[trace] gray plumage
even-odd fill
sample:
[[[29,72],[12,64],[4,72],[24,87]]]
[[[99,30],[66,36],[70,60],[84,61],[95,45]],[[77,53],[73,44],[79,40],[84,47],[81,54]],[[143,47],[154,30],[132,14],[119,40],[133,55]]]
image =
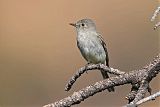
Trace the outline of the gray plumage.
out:
[[[106,64],[109,68],[109,61],[108,54],[107,50],[106,45],[102,37],[99,33],[97,33],[96,29],[96,25],[94,23],[91,19],[84,19],[77,21],[74,25],[73,23],[69,24],[71,25],[75,27],[76,27],[77,35],[77,45],[82,55],[87,61],[89,63],[97,64],[99,63]],[[102,75],[104,79],[105,79],[109,77],[107,73],[108,72],[103,71],[102,69],[101,71]],[[114,91],[114,88],[112,87],[108,89],[109,93],[111,91]]]

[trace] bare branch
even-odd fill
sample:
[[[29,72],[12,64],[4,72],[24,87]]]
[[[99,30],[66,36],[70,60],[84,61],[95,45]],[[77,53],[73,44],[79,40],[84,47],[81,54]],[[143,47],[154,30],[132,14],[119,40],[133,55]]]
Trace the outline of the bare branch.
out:
[[[148,81],[143,80],[141,85],[134,99],[131,103],[135,103],[144,98],[145,95],[148,89],[149,85]]]
[[[54,103],[55,104],[50,104],[43,107],[64,107],[69,106],[80,103],[80,102],[89,97],[92,96],[97,93],[109,88],[113,86],[117,86],[122,85],[130,82],[128,82],[129,80],[127,79],[132,79],[127,75],[129,74],[124,74],[120,76],[112,77],[112,78],[97,82],[93,85],[91,85],[77,92],[74,92],[73,95],[72,95],[61,100]]]
[[[157,17],[159,12],[160,12],[160,7],[158,7],[155,11],[151,19],[151,21],[154,21],[156,17]]]
[[[133,100],[129,105],[136,105],[137,102],[142,99],[147,91],[149,86],[149,82],[159,73],[160,69],[160,53],[150,64],[144,67],[143,68],[143,69],[132,71],[128,73],[124,73],[120,75],[113,77],[111,77],[102,81],[96,82],[96,83],[85,88],[80,90],[81,91],[75,92],[70,96],[63,99],[54,103],[49,104],[43,107],[68,107],[72,105],[77,104],[89,97],[95,95],[95,94],[111,87],[113,87],[125,84],[134,84],[138,83],[140,84],[140,88],[138,89],[137,94],[136,94],[134,99]],[[110,70],[106,67],[106,71],[108,70],[108,71]],[[105,67],[99,67],[101,68],[105,68]],[[85,71],[85,69],[81,70],[84,71]],[[99,65],[95,65],[95,67],[97,66]],[[90,70],[89,68],[86,70]],[[91,67],[91,65],[88,66]],[[128,107],[128,105],[126,106]]]
[[[155,30],[160,26],[160,22],[159,22],[155,24],[154,29]]]
[[[151,21],[154,21],[160,12],[160,7],[158,7],[155,11],[151,19]],[[155,30],[160,26],[160,22],[159,22],[155,24],[154,29]]]
[[[137,106],[143,103],[153,100],[155,100],[155,98],[160,97],[160,91],[156,93],[145,98],[144,98],[136,103]]]
[[[74,74],[68,82],[65,88],[65,91],[69,91],[70,90],[72,86],[80,76],[84,73],[89,70],[93,70],[98,69],[99,70],[103,70],[111,74],[118,75],[120,75],[126,73],[117,69],[111,68],[109,68],[103,64],[87,64],[87,65],[79,69],[76,73],[77,74]]]
[[[126,96],[126,98],[129,102],[129,103],[133,101],[137,93],[139,88],[139,84],[138,83],[136,84],[132,84],[131,92]]]
[[[132,103],[125,105],[127,106],[122,106],[125,107],[135,107],[139,106],[139,105],[152,100],[152,101],[156,99],[155,98],[159,97],[160,95],[160,91],[156,93],[147,97],[142,99],[135,103],[131,102]]]

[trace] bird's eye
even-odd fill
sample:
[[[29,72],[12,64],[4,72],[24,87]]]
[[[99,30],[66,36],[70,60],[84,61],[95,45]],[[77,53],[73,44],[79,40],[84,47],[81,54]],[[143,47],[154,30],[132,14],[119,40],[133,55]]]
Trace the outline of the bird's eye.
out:
[[[83,24],[82,22],[82,26],[86,26]]]

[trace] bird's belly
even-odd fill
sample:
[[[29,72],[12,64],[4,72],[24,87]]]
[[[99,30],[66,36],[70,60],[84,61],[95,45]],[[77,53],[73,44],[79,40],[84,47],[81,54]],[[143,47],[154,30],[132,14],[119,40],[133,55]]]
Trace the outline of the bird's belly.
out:
[[[93,64],[101,63],[105,63],[106,57],[106,55],[102,45],[101,44],[96,42],[92,40],[93,41],[89,40],[88,41],[84,43],[84,42],[79,43],[79,46],[78,46],[80,50],[83,57],[90,63],[95,63]]]
[[[105,56],[104,55],[100,55],[96,53],[92,54],[94,53],[89,52],[88,54],[87,52],[87,58],[88,62],[96,64],[99,63],[104,63],[105,61]]]

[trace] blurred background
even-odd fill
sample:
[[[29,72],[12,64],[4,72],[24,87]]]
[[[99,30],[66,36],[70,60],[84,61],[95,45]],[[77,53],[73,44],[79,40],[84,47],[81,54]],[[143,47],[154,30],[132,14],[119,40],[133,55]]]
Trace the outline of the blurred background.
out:
[[[149,63],[160,51],[160,34],[158,34],[158,29],[153,31],[154,24],[157,22],[150,22],[150,18],[159,4],[157,0],[93,0],[50,0],[0,0],[0,107],[40,107],[46,104],[59,100],[72,94],[73,92],[85,87],[98,81],[102,80],[101,74],[97,71],[90,72],[84,75],[80,78],[69,92],[65,92],[64,88],[68,80],[78,69],[86,64],[86,62],[81,55],[76,45],[76,33],[74,28],[68,25],[71,22],[75,22],[83,18],[90,18],[94,20],[97,26],[97,30],[102,34],[108,47],[110,62],[110,66],[121,70],[128,71],[138,69]],[[124,86],[117,87],[115,93],[109,93],[106,91],[97,94],[87,99],[79,105],[75,105],[74,107],[118,107],[127,103],[125,97],[130,90],[131,86],[129,84]],[[158,78],[155,78],[150,84],[154,92],[158,91],[160,87]],[[160,99],[144,104],[143,107],[158,107]]]

